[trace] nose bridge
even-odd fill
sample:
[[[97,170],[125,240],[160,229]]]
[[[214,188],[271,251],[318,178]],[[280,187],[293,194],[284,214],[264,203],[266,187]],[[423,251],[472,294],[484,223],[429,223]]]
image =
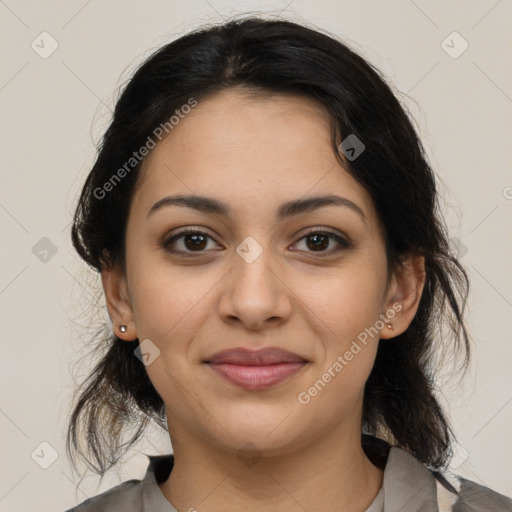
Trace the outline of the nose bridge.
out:
[[[236,248],[236,256],[234,256],[234,287],[244,292],[253,289],[253,295],[264,293],[268,294],[276,291],[274,282],[275,277],[271,269],[273,259],[270,247],[265,243],[265,247],[261,244],[252,236],[247,236]]]
[[[241,321],[254,328],[270,318],[286,316],[289,312],[289,302],[286,297],[286,288],[277,276],[275,269],[275,259],[272,254],[271,249],[262,245],[253,236],[247,236],[236,248],[236,252],[233,256],[233,269],[229,283],[229,289],[223,298],[221,312],[225,316],[232,318],[236,317]]]

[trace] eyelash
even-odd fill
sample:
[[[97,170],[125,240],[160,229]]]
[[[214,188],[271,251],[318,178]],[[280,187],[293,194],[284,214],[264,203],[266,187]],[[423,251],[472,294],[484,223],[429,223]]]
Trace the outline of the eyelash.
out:
[[[316,251],[305,251],[311,253],[316,257],[324,257],[333,255],[351,247],[351,243],[336,233],[330,231],[315,229],[313,229],[302,235],[298,242],[314,234],[327,236],[333,239],[338,244],[338,248],[331,250],[314,252]],[[194,257],[205,254],[207,250],[197,251],[185,251],[170,249],[170,246],[178,240],[188,235],[203,235],[212,240],[214,239],[206,233],[197,229],[190,228],[175,234],[171,237],[163,241],[162,246],[166,251],[175,254],[185,257]]]

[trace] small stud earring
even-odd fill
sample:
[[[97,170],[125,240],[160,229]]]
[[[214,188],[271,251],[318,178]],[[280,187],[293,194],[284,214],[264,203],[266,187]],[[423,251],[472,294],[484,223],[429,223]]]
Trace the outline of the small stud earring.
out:
[[[127,326],[125,325],[121,325],[120,327],[120,331],[123,333],[125,333],[127,329]]]
[[[392,327],[391,323],[388,323],[387,326],[388,329],[393,330],[393,325]]]

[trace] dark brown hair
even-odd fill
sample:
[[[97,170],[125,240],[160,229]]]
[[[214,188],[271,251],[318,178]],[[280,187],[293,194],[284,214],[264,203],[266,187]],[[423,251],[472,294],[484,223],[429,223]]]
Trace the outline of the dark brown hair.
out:
[[[366,147],[357,159],[344,163],[349,173],[370,193],[385,232],[389,264],[400,265],[402,256],[413,253],[425,256],[426,280],[418,311],[406,332],[379,345],[375,363],[365,387],[362,430],[411,452],[417,459],[434,468],[443,468],[449,460],[453,432],[436,396],[435,379],[439,353],[463,354],[461,369],[466,370],[471,349],[462,316],[469,286],[466,274],[449,247],[446,228],[439,211],[435,179],[411,120],[379,72],[337,38],[293,22],[252,17],[198,29],[160,48],[141,65],[124,88],[116,104],[113,118],[102,140],[94,167],[88,175],[75,213],[72,234],[73,245],[83,260],[99,273],[104,266],[118,265],[124,269],[126,220],[141,166],[140,162],[105,194],[98,192],[163,123],[192,97],[197,101],[226,88],[240,86],[263,93],[298,93],[314,99],[327,109],[333,125],[333,150],[339,155],[337,136],[355,135]],[[73,463],[79,454],[93,470],[103,475],[143,433],[150,419],[165,428],[165,406],[148,377],[143,363],[133,354],[136,343],[124,343],[109,331],[96,339],[100,361],[83,384],[71,417],[67,437],[67,451]],[[450,335],[440,335],[442,325],[447,325]],[[133,427],[126,440],[127,427]]]

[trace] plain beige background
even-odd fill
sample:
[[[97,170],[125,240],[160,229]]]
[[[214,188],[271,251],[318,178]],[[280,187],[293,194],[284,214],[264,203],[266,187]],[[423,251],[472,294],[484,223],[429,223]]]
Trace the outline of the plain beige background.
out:
[[[452,471],[512,496],[512,451],[511,236],[512,183],[510,153],[512,92],[511,83],[511,0],[450,1],[438,0],[337,1],[277,0],[270,2],[213,0],[173,1],[0,1],[0,39],[4,50],[0,81],[2,184],[0,191],[1,252],[0,297],[2,340],[0,416],[2,464],[0,483],[0,512],[61,511],[128,478],[142,478],[148,461],[143,454],[170,450],[169,440],[155,429],[127,457],[118,470],[108,474],[98,488],[98,479],[91,475],[81,481],[71,472],[64,450],[64,434],[74,384],[71,374],[89,329],[96,327],[106,313],[101,302],[91,317],[98,280],[74,255],[70,242],[69,225],[77,194],[95,157],[95,144],[107,126],[117,90],[137,64],[157,47],[205,22],[215,22],[236,13],[263,12],[312,23],[343,38],[389,76],[413,114],[442,186],[454,250],[458,250],[473,282],[468,317],[474,339],[473,364],[462,386],[441,380],[443,399],[448,401],[459,443]],[[83,363],[74,370],[88,371]]]

